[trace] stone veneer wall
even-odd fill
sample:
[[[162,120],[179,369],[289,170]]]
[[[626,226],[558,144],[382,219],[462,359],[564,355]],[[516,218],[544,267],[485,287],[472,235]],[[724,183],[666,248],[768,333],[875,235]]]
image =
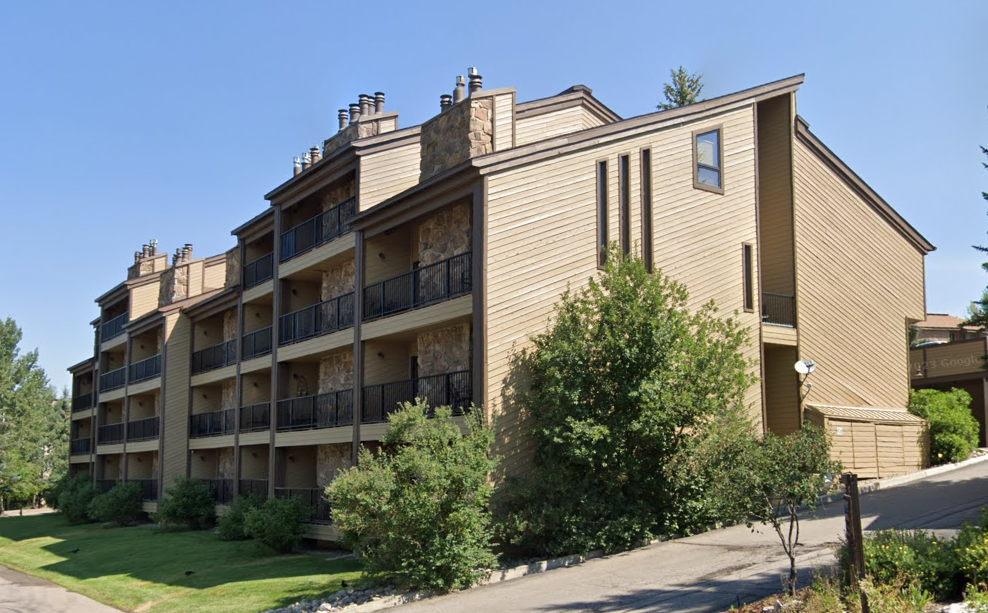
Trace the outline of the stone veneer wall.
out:
[[[187,298],[189,289],[189,265],[179,265],[168,269],[162,274],[160,279],[159,302],[159,307],[171,304]]]
[[[231,380],[224,380],[221,385],[221,410],[235,408],[237,404],[236,391],[236,382]]]
[[[352,388],[353,384],[354,363],[352,351],[349,351],[330,355],[320,360],[319,371],[319,382],[318,393],[320,394]]]
[[[225,288],[234,287],[240,284],[241,271],[240,264],[240,249],[237,247],[226,252],[225,273]]]
[[[218,449],[217,460],[217,470],[219,479],[231,479],[235,478],[235,460],[234,449],[230,447]]]
[[[325,488],[332,482],[341,470],[352,466],[351,446],[348,442],[343,444],[329,444],[317,446],[316,478],[318,488]]]
[[[417,336],[418,362],[419,373],[421,377],[470,369],[471,344],[470,339],[470,324],[466,323],[421,333]]]
[[[224,312],[223,316],[222,329],[223,342],[228,342],[237,339],[237,320],[236,311],[232,310],[229,310]]]
[[[452,106],[432,119],[422,124],[420,140],[421,144],[420,181],[428,179],[473,157],[493,153],[493,97],[470,97]]]
[[[353,259],[343,264],[331,268],[322,274],[321,293],[321,300],[325,301],[350,292],[354,292],[355,276],[355,263]]]
[[[469,204],[464,203],[436,213],[421,223],[418,229],[418,260],[422,267],[472,250],[472,211]]]

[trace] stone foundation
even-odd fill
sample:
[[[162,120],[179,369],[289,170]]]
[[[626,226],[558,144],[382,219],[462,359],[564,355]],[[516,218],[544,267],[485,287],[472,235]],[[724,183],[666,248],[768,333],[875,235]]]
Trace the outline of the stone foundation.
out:
[[[352,389],[353,383],[354,364],[352,351],[330,355],[322,359],[319,366],[319,394],[348,389]]]
[[[319,488],[325,488],[333,481],[341,470],[352,466],[351,448],[350,444],[317,445],[316,480]]]

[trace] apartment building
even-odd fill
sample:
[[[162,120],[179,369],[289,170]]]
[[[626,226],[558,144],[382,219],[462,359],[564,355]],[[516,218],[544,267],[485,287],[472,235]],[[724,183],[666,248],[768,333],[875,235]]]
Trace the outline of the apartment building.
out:
[[[525,383],[513,361],[546,324],[561,293],[598,273],[606,245],[614,244],[688,286],[694,306],[715,300],[724,314],[735,314],[752,333],[748,350],[760,379],[746,397],[753,417],[766,430],[789,433],[809,418],[833,432],[837,456],[865,477],[905,472],[924,463],[925,423],[906,413],[909,387],[907,329],[925,314],[924,257],[933,247],[817,138],[796,111],[797,76],[677,109],[623,119],[594,97],[590,88],[575,85],[552,97],[519,103],[514,88],[486,89],[473,70],[440,99],[440,113],[420,125],[399,129],[398,113],[385,111],[381,92],[338,112],[339,131],[297,160],[292,177],[266,195],[271,207],[234,229],[236,247],[213,258],[194,260],[189,245],[169,262],[151,246],[136,255],[127,280],[99,298],[95,356],[75,366],[72,466],[105,484],[117,479],[148,481],[148,506],[176,475],[210,480],[219,505],[244,492],[306,497],[316,513],[310,536],[333,538],[321,492],[339,470],[355,463],[358,447],[377,445],[397,404],[418,396],[463,410],[472,402],[496,417],[498,453],[504,457],[500,476],[522,471],[531,454],[515,395]],[[818,364],[806,387],[792,366],[803,358]]]

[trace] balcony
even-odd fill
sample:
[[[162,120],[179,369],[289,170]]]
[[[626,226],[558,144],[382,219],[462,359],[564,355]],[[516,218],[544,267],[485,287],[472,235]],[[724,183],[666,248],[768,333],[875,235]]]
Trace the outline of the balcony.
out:
[[[793,328],[796,328],[795,296],[778,294],[770,293],[762,293],[762,320],[764,324]]]
[[[269,326],[244,335],[242,341],[242,360],[246,360],[271,353],[272,347],[272,326]]]
[[[157,479],[128,479],[127,483],[133,483],[138,485],[142,492],[142,500],[147,501],[157,501]]]
[[[318,336],[324,335],[353,325],[354,305],[353,307],[354,294],[351,292],[291,313],[281,316],[279,322],[279,346],[290,344]]]
[[[323,212],[285,232],[281,236],[281,244],[280,261],[285,262],[321,244],[329,241],[349,231],[350,227],[350,221],[356,213],[356,200],[351,198],[328,210]]]
[[[161,375],[161,353],[135,363],[130,366],[130,384],[136,383],[152,379]]]
[[[126,384],[126,366],[112,371],[109,371],[100,375],[100,385],[99,389],[101,393],[106,392],[124,387]]]
[[[239,482],[239,495],[244,496],[250,496],[252,495],[267,498],[268,494],[268,487],[269,481],[266,479],[241,479]]]
[[[99,426],[97,432],[97,440],[99,445],[106,445],[123,443],[124,439],[124,423],[117,423]]]
[[[125,313],[102,324],[101,331],[101,342],[104,342],[118,336],[123,333],[128,322],[128,314]]]
[[[100,479],[96,481],[96,486],[97,490],[101,493],[105,493],[112,489],[119,481],[115,479]]]
[[[279,498],[301,498],[304,504],[312,510],[312,517],[310,521],[317,523],[331,523],[331,505],[324,497],[324,491],[320,488],[275,488],[275,496]]]
[[[82,439],[72,440],[70,443],[70,454],[74,455],[81,454],[89,454],[91,451],[91,439],[87,438]]]
[[[364,288],[364,320],[370,320],[422,307],[470,293],[472,289],[472,280],[471,253],[467,252]]]
[[[128,442],[137,442],[157,439],[159,436],[160,420],[158,416],[128,422],[126,438]]]
[[[190,417],[190,437],[195,438],[217,436],[233,434],[236,422],[236,409],[227,409],[219,411],[192,415]]]
[[[92,408],[93,404],[93,392],[89,392],[73,397],[72,402],[72,411],[73,413],[86,410]]]
[[[472,370],[463,370],[448,373],[381,384],[365,386],[363,390],[363,409],[361,419],[361,423],[381,423],[387,421],[387,416],[398,409],[399,404],[406,402],[414,402],[415,398],[427,399],[431,407],[452,406],[455,415],[461,415],[469,407],[472,400]]]
[[[241,407],[240,414],[240,432],[243,433],[251,432],[266,431],[270,429],[270,402],[265,402]]]
[[[341,390],[328,393],[278,401],[278,417],[277,428],[278,432],[315,429],[352,425],[353,421],[353,405],[352,390]]]
[[[216,504],[225,505],[232,503],[234,496],[234,479],[200,479],[209,487],[213,500]]]
[[[198,374],[221,368],[227,366],[236,362],[237,356],[236,340],[231,340],[218,345],[194,352],[192,358],[192,375]]]
[[[243,270],[243,284],[245,290],[273,278],[273,252],[264,255],[246,264]]]

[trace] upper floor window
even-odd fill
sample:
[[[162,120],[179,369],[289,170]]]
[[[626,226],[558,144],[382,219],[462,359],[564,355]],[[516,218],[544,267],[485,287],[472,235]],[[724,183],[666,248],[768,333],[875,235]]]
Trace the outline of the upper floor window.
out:
[[[602,160],[597,162],[597,231],[598,267],[603,268],[606,262],[609,236],[608,235],[609,214],[608,213],[608,169],[606,160]]]
[[[619,210],[621,232],[620,237],[620,244],[622,251],[625,256],[629,255],[631,250],[631,229],[630,178],[630,158],[627,154],[619,157],[619,177],[620,211]]]
[[[723,182],[723,154],[721,128],[717,128],[703,132],[694,132],[694,145],[693,149],[694,167],[694,187],[722,194],[724,193]]]

